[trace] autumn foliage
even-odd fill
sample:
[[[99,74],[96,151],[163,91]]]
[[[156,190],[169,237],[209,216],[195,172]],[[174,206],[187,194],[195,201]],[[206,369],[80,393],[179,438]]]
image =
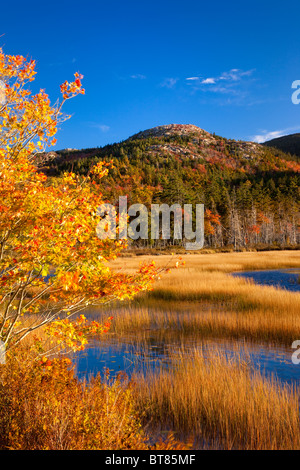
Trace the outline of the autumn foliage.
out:
[[[28,87],[35,77],[35,62],[20,56],[5,55],[0,49],[0,78],[4,92],[0,105],[0,338],[8,348],[24,339],[27,335],[42,326],[50,325],[49,332],[57,337],[62,345],[66,344],[75,350],[83,348],[90,333],[104,333],[110,324],[102,325],[93,322],[90,326],[82,316],[75,324],[66,318],[81,311],[89,305],[99,305],[115,299],[130,298],[140,291],[150,287],[156,275],[155,265],[144,266],[137,272],[131,275],[111,270],[108,265],[124,247],[124,242],[116,240],[100,240],[96,235],[96,228],[100,220],[96,210],[103,202],[101,191],[101,180],[108,171],[108,167],[99,163],[92,168],[88,176],[80,177],[72,173],[66,173],[60,178],[52,181],[37,169],[36,159],[47,146],[54,144],[58,124],[68,118],[62,112],[62,105],[67,100],[85,92],[81,84],[82,76],[76,72],[74,82],[64,82],[61,86],[62,100],[53,106],[44,90],[33,94]],[[26,322],[22,322],[22,317],[27,318]]]
[[[109,449],[120,449],[145,447],[144,439],[140,431],[140,421],[135,411],[131,388],[124,377],[114,381],[110,380],[109,376],[102,380],[98,377],[87,383],[80,383],[70,368],[70,361],[66,359],[54,359],[50,360],[44,357],[39,361],[32,361],[32,352],[22,347],[18,352],[18,356],[10,354],[8,359],[10,368],[0,369],[1,384],[0,389],[0,449],[24,450]]]
[[[74,373],[69,359],[43,357],[39,360],[35,359],[37,343],[33,343],[30,348],[22,343],[17,350],[8,351],[6,367],[0,364],[0,450],[116,450],[187,449],[185,445],[175,440],[171,433],[165,440],[159,439],[154,445],[150,443],[147,435],[142,428],[141,414],[136,409],[134,383],[130,382],[125,374],[120,373],[116,379],[111,378],[107,370],[102,378],[98,375],[89,381],[80,382]]]

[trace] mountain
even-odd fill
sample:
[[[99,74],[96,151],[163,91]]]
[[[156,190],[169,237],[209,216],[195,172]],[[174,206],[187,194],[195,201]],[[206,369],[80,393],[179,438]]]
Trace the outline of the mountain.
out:
[[[282,151],[291,155],[294,155],[298,157],[298,162],[300,159],[300,133],[296,133],[294,134],[288,135],[273,139],[264,143],[263,145],[281,150]]]
[[[214,247],[238,247],[261,246],[265,247],[294,246],[300,243],[299,224],[300,180],[300,165],[294,158],[280,150],[252,142],[238,141],[218,136],[193,125],[182,125],[172,124],[155,127],[138,133],[122,142],[98,148],[75,150],[67,149],[52,153],[44,170],[52,177],[59,178],[63,173],[72,171],[79,174],[87,174],[91,166],[100,161],[113,161],[113,167],[101,186],[105,199],[117,205],[119,196],[127,195],[130,203],[142,203],[149,207],[154,203],[181,204],[191,204],[204,203],[206,211],[206,245]],[[173,240],[161,243],[178,243]],[[148,244],[149,240],[138,243]]]
[[[299,168],[291,157],[275,149],[268,151],[264,145],[251,142],[228,139],[212,134],[194,125],[187,125],[172,124],[159,126],[137,133],[122,142],[101,147],[78,150],[74,149],[65,149],[55,152],[49,152],[57,170],[69,170],[72,165],[75,169],[87,167],[95,160],[104,158],[110,155],[117,158],[125,154],[132,160],[136,153],[141,153],[142,160],[145,155],[169,158],[174,157],[181,159],[191,158],[206,165],[218,163],[228,168],[233,167],[247,173],[259,170],[284,170],[293,169],[298,172]],[[80,164],[74,162],[81,162]]]
[[[159,126],[137,133],[122,142],[101,147],[77,150],[78,149],[65,149],[47,154],[48,163],[45,169],[52,174],[63,171],[68,171],[72,168],[77,172],[85,173],[93,162],[107,157],[118,158],[127,155],[133,163],[135,155],[139,154],[142,160],[147,156],[152,158],[156,156],[158,160],[176,158],[181,161],[189,158],[207,167],[213,165],[228,168],[232,168],[245,173],[251,173],[258,171],[272,170],[276,171],[293,169],[297,172],[299,168],[291,157],[275,149],[269,151],[262,145],[253,142],[239,141],[228,139],[212,134],[194,125],[187,125],[172,124]]]

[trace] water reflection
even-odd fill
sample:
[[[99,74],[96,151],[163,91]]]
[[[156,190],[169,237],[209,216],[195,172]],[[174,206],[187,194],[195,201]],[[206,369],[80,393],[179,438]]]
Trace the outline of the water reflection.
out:
[[[281,270],[269,270],[257,271],[241,272],[233,273],[234,276],[245,277],[243,278],[252,279],[256,283],[262,285],[278,287],[284,289],[295,292],[300,292],[300,285],[298,281],[300,274],[299,269],[283,269]]]
[[[151,330],[140,333],[135,333],[131,335],[124,335],[110,334],[92,342],[85,351],[76,354],[74,358],[77,374],[81,378],[103,373],[107,367],[113,377],[120,371],[125,371],[130,377],[133,373],[172,367],[175,354],[183,351],[188,352],[196,348],[202,348],[204,355],[214,349],[233,356],[238,354],[241,359],[249,362],[254,369],[258,369],[267,376],[275,375],[281,382],[298,384],[300,379],[300,365],[293,364],[291,357],[294,349],[266,344],[253,343],[235,339],[231,340],[211,338],[202,338],[197,335],[187,335],[175,330]],[[244,272],[234,273],[234,275],[253,279],[258,284],[278,287],[296,292],[300,292],[300,286],[298,282],[299,270],[295,269]]]
[[[160,333],[150,332],[137,339],[135,335],[124,337],[115,336],[104,340],[95,341],[84,351],[76,354],[75,358],[76,370],[79,378],[87,377],[103,372],[107,367],[113,377],[120,371],[125,371],[129,377],[134,373],[172,367],[176,353],[188,352],[198,348],[206,354],[216,349],[233,357],[237,355],[267,376],[275,375],[284,383],[300,383],[300,366],[292,363],[291,356],[294,350],[292,349],[264,344],[256,344],[242,340],[206,339],[187,337],[183,338],[178,335],[172,334],[165,336]]]

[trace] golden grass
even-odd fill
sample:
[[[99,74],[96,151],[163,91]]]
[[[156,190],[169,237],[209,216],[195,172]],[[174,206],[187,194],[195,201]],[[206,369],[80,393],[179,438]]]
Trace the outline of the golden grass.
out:
[[[300,294],[286,291],[273,287],[260,286],[249,280],[243,278],[231,276],[229,273],[236,271],[272,269],[287,268],[287,267],[300,268],[300,251],[292,252],[232,253],[201,255],[187,255],[184,259],[187,265],[182,268],[172,270],[170,274],[162,276],[162,279],[157,282],[152,292],[144,297],[147,304],[150,299],[170,301],[203,301],[226,302],[238,309],[249,308],[266,308],[284,312],[299,312],[300,302]],[[150,257],[141,257],[137,258],[119,259],[112,264],[113,268],[121,268],[131,271],[136,270],[140,262],[149,261]],[[165,266],[171,259],[167,256],[159,256],[157,262],[157,266]]]
[[[183,257],[186,262],[185,267],[173,270],[156,282],[153,291],[140,294],[135,300],[129,303],[113,305],[105,309],[94,309],[92,315],[102,321],[110,315],[114,316],[112,331],[120,334],[154,328],[162,330],[171,329],[184,333],[193,333],[200,336],[229,337],[236,338],[244,337],[248,339],[269,341],[290,344],[294,340],[300,338],[300,293],[291,292],[273,287],[260,286],[249,280],[229,275],[233,271],[295,267],[300,267],[300,252],[296,251],[275,252],[223,253],[219,254],[187,255]],[[111,263],[115,269],[121,268],[131,271],[136,270],[140,262],[152,259],[148,256],[130,258],[120,258]],[[163,266],[170,261],[170,256],[165,255],[156,257],[157,266]],[[43,333],[39,330],[39,335]]]
[[[291,268],[300,268],[300,251],[279,251],[257,252],[238,252],[228,253],[206,254],[190,254],[182,255],[183,259],[190,270],[194,268],[198,271],[209,271],[230,272],[239,271],[272,269]],[[154,259],[158,265],[163,266],[172,259],[172,255],[148,256],[124,257],[119,258],[112,262],[112,266],[116,268],[123,267],[129,270],[135,270],[141,262],[148,261]]]
[[[155,288],[149,295],[150,298],[177,301],[200,301],[202,300],[230,302],[236,309],[251,308],[265,308],[292,312],[300,312],[300,294],[283,290],[273,287],[257,285],[250,280],[232,276],[223,272],[211,272],[199,271],[195,268],[184,268],[171,273],[164,279],[156,284]]]
[[[245,338],[249,340],[277,343],[289,346],[295,339],[300,338],[300,327],[299,314],[292,314],[282,315],[271,310],[252,310],[240,312],[227,310],[221,310],[217,308],[204,308],[201,304],[188,307],[184,304],[164,303],[159,306],[148,307],[144,306],[136,307],[132,306],[116,308],[102,314],[90,312],[92,316],[96,316],[98,321],[101,321],[109,314],[114,316],[110,333],[124,335],[134,332],[144,332],[148,330],[158,330],[162,336],[172,332],[182,335],[192,335],[199,338],[206,337],[223,338]]]
[[[255,253],[251,252],[241,253],[231,253],[200,255],[186,255],[184,259],[186,266],[177,270],[175,269],[169,274],[163,276],[161,280],[157,282],[153,292],[147,297],[170,301],[197,301],[201,300],[222,301],[234,301],[237,307],[263,307],[299,311],[300,301],[300,294],[288,292],[271,287],[259,286],[249,280],[232,276],[228,273],[239,271],[290,268],[300,268],[300,252],[296,251],[292,252],[267,252]],[[112,266],[116,268],[121,268],[131,271],[135,270],[141,262],[149,261],[150,257],[139,257],[137,258],[122,258],[115,261]],[[170,260],[169,256],[161,256],[156,259],[157,266],[165,266]]]
[[[300,449],[299,408],[298,394],[293,387],[280,385],[275,379],[266,379],[258,372],[251,371],[248,364],[237,357],[231,358],[217,350],[205,354],[197,349],[192,353],[183,353],[173,359],[174,368],[170,370],[161,370],[157,373],[150,373],[137,379],[135,388],[136,399],[143,410],[147,407],[147,418],[151,420],[152,426],[160,426],[162,430],[171,429],[186,435],[194,434],[195,446],[202,446],[204,441],[206,447],[230,449]]]
[[[257,285],[253,282],[244,278],[232,276],[232,271],[284,268],[291,267],[296,268],[300,266],[300,252],[231,253],[199,255],[188,255],[184,257],[186,264],[184,268],[174,269],[155,284],[153,291],[140,295],[130,304],[112,306],[108,314],[114,316],[113,331],[119,333],[127,333],[131,331],[154,328],[163,330],[172,329],[185,333],[193,332],[195,335],[216,337],[220,336],[277,342],[289,344],[294,340],[300,338],[300,293],[291,292],[273,287]],[[149,260],[149,257],[120,258],[113,263],[114,268],[121,268],[131,271],[137,269],[139,263]],[[164,266],[171,258],[167,256],[159,256],[156,260],[158,266]],[[98,310],[97,315],[107,315],[108,311],[102,313]]]

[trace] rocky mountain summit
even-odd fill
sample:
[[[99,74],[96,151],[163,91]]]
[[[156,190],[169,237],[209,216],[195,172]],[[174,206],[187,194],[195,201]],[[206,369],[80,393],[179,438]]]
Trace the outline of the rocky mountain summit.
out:
[[[170,124],[155,127],[138,133],[129,138],[128,141],[133,141],[139,139],[143,139],[154,138],[162,141],[149,146],[148,151],[152,152],[165,154],[169,153],[192,158],[197,158],[200,153],[203,157],[207,156],[205,150],[214,149],[224,150],[226,145],[229,154],[238,155],[247,160],[255,157],[261,154],[262,148],[260,145],[253,142],[237,141],[223,138],[210,133],[194,125]]]
[[[154,127],[147,130],[142,131],[132,136],[130,139],[144,138],[153,137],[162,137],[178,135],[183,136],[187,136],[194,135],[199,137],[204,138],[210,135],[208,132],[194,125],[188,124],[187,125],[181,124],[171,124],[167,125],[163,125]]]
[[[192,160],[199,165],[200,171],[204,171],[202,167],[210,165],[217,166],[222,170],[229,169],[236,170],[242,173],[251,174],[257,171],[276,170],[290,170],[299,172],[300,165],[281,152],[253,142],[228,139],[208,132],[201,128],[191,124],[169,124],[154,127],[135,134],[122,142],[98,148],[82,149],[65,149],[54,152],[49,152],[48,162],[50,162],[51,173],[55,172],[55,167],[59,172],[64,169],[88,168],[95,159],[120,158],[127,157],[129,161],[137,159],[148,159],[158,162],[160,166],[171,158],[178,159],[179,161]]]

